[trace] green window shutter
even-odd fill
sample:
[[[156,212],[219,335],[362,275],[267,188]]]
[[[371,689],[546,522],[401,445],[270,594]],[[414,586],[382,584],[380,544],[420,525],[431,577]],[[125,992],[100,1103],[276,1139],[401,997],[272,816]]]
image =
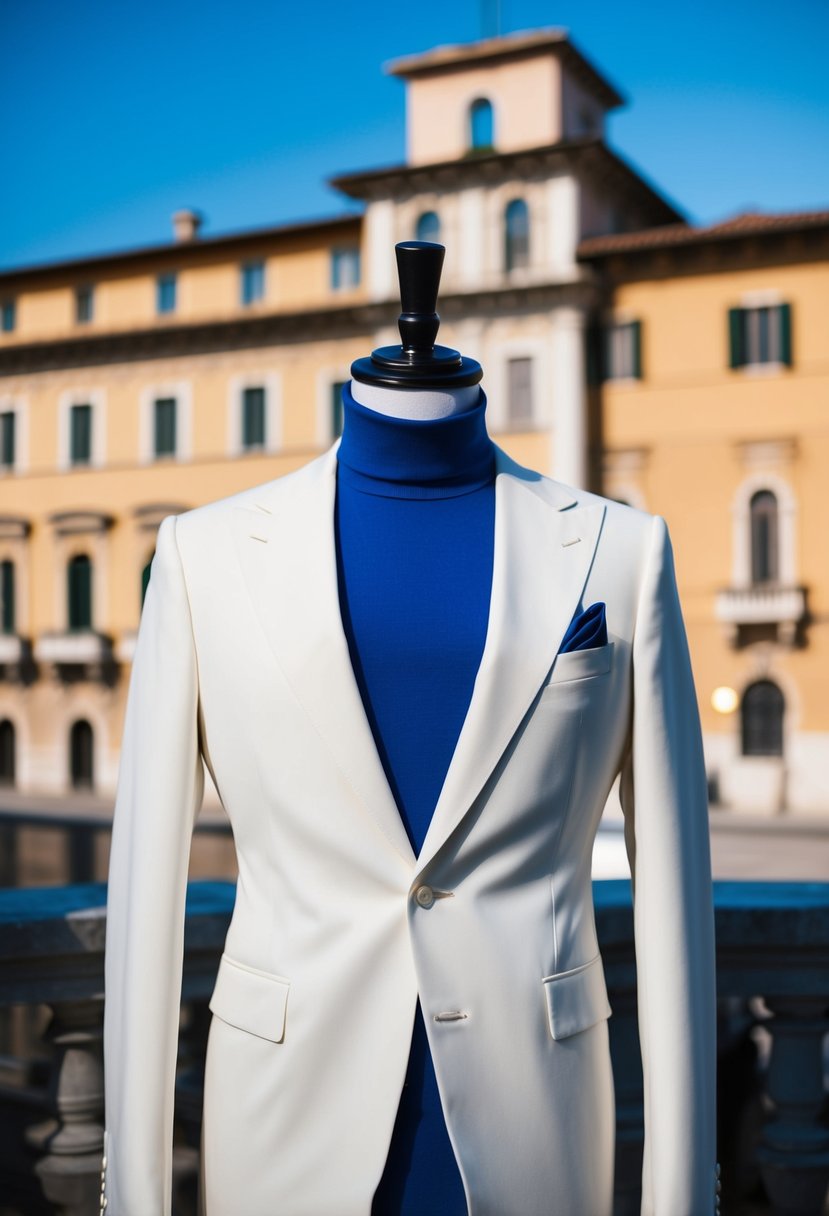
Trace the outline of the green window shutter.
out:
[[[265,440],[265,393],[263,387],[252,387],[244,389],[243,396],[243,434],[242,439],[244,448],[264,446]]]
[[[596,386],[602,382],[602,365],[601,354],[602,332],[599,322],[594,320],[588,323],[585,338],[586,368],[587,385]]]
[[[91,459],[91,439],[92,411],[89,403],[71,406],[70,417],[70,460],[72,464],[88,463]]]
[[[791,306],[788,302],[778,306],[780,331],[780,356],[782,363],[792,366],[791,314]]]
[[[2,633],[12,635],[15,631],[15,606],[14,565],[11,560],[4,560],[0,566],[0,596],[2,600]]]
[[[86,555],[78,555],[71,560],[68,567],[68,622],[70,631],[92,628],[91,613],[91,561]]]
[[[150,579],[152,563],[152,555],[150,559],[142,570],[141,583],[141,604],[142,610]]]
[[[641,321],[637,320],[631,323],[632,363],[632,372],[634,377],[642,379],[641,338]]]
[[[15,463],[15,427],[16,415],[12,410],[0,415],[0,423],[2,429],[0,459],[5,467],[13,467]]]
[[[155,400],[155,456],[175,455],[176,449],[176,400],[172,398],[164,398]]]
[[[729,337],[729,367],[734,368],[742,366],[745,362],[743,320],[743,308],[736,307],[728,309]]]
[[[343,414],[342,393],[346,382],[337,381],[332,384],[331,389],[331,406],[332,436],[335,438],[341,434],[343,429]]]

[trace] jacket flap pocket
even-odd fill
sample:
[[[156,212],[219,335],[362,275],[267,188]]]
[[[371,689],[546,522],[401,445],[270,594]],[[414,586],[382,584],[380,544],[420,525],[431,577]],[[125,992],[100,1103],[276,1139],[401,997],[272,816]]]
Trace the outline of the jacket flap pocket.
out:
[[[284,1039],[287,1000],[291,982],[287,979],[240,963],[223,952],[220,962],[215,985],[208,1008],[221,1019],[238,1028],[277,1043]]]
[[[559,1040],[574,1034],[610,1016],[612,1012],[608,997],[601,954],[597,953],[589,962],[578,967],[543,978],[550,1032],[553,1038]]]

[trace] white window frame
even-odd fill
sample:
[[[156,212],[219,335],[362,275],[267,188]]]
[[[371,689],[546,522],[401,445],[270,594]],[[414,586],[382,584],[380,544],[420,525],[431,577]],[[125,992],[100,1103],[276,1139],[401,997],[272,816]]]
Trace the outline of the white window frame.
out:
[[[106,457],[106,390],[101,388],[87,389],[74,388],[61,392],[58,402],[58,470],[63,471],[79,472],[93,468],[104,468]],[[89,404],[92,410],[92,440],[90,462],[86,464],[73,464],[71,460],[71,406]]]
[[[505,433],[525,433],[514,428],[509,416],[508,403],[508,360],[515,358],[530,358],[532,362],[531,388],[533,408],[533,417],[529,420],[527,433],[540,431],[552,425],[552,382],[549,343],[541,336],[511,339],[492,343],[489,350],[486,376],[487,410],[488,429]]]
[[[141,388],[139,406],[139,463],[145,465],[187,462],[192,459],[193,436],[192,431],[192,406],[193,390],[191,380],[159,381]],[[154,405],[156,398],[173,397],[177,400],[176,415],[176,453],[172,456],[156,456],[154,448]]]
[[[226,451],[230,457],[252,457],[257,455],[278,453],[282,450],[283,436],[283,407],[282,374],[276,370],[259,371],[252,370],[232,376],[228,383],[227,411]],[[244,389],[264,386],[266,402],[265,417],[266,441],[263,447],[245,448],[243,444],[242,425],[242,406]]]
[[[0,413],[14,412],[15,418],[15,455],[14,464],[10,467],[0,464],[0,478],[18,475],[29,471],[29,402],[28,397],[22,394],[4,393],[0,395]]]

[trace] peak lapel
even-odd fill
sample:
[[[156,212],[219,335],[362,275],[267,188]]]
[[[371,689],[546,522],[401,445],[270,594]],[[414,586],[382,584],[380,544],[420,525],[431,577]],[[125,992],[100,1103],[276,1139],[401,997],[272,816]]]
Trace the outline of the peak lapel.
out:
[[[337,440],[323,455],[295,472],[259,488],[254,506],[233,508],[234,537],[248,590],[267,641],[294,693],[338,765],[360,805],[411,872],[425,868],[473,804],[545,679],[578,603],[593,558],[605,509],[602,503],[579,504],[567,488],[520,467],[496,444],[494,557],[491,602],[485,646],[467,714],[419,857],[415,856],[380,759],[353,669],[339,608],[334,521]]]
[[[495,543],[491,606],[485,646],[468,711],[417,864],[422,871],[470,809],[520,724],[549,671],[580,599],[594,554],[605,509],[603,502],[580,504],[563,484],[530,476],[497,446]]]

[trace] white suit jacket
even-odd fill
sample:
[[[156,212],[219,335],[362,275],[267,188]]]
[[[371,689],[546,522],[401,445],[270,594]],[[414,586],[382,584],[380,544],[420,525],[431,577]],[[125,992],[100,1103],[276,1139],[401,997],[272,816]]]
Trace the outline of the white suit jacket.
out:
[[[108,1216],[170,1216],[174,1090],[189,849],[207,765],[232,825],[239,870],[235,904],[212,996],[203,1107],[201,1203],[205,1216],[367,1216],[389,1149],[420,995],[439,1089],[471,1216],[611,1216],[616,1115],[607,1019],[611,1016],[592,903],[591,860],[595,832],[618,773],[633,886],[645,1118],[642,1216],[709,1216],[715,1205],[715,967],[706,778],[696,696],[666,520],[541,475],[516,463],[497,445],[494,568],[488,634],[469,709],[420,855],[415,857],[382,767],[352,669],[338,604],[334,523],[337,439],[326,452],[291,474],[161,522],[129,686],[111,845],[107,910],[104,1042],[106,1115],[101,1198]],[[597,600],[606,602],[607,645],[557,654],[575,611]]]

